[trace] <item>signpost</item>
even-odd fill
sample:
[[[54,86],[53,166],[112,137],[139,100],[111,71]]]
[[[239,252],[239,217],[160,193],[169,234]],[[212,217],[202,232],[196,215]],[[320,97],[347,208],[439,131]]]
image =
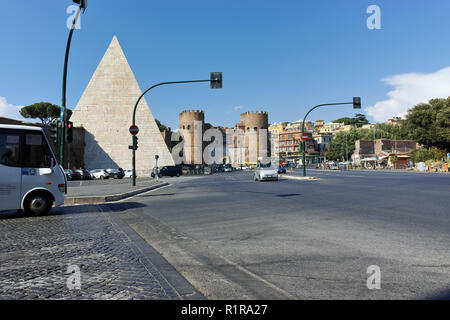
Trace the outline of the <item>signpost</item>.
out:
[[[136,136],[139,132],[139,128],[136,126],[134,125],[130,127],[129,131],[131,135]]]

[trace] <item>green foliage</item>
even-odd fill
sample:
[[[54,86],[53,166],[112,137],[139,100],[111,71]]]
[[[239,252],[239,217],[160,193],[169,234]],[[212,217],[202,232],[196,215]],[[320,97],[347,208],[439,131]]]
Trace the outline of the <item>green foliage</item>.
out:
[[[334,160],[342,161],[342,159],[351,159],[351,155],[355,152],[355,142],[360,139],[361,134],[361,130],[354,129],[347,132],[342,132],[338,133],[330,144],[329,148],[326,154],[327,158]]]
[[[332,122],[335,123],[344,123],[344,125],[353,125],[357,127],[357,128],[361,128],[364,125],[369,124],[369,122],[364,114],[356,114],[354,118],[345,117],[336,120]]]
[[[355,150],[355,144],[357,140],[389,139],[392,140],[405,140],[410,139],[406,127],[387,124],[376,124],[374,129],[352,129],[351,131],[338,133],[330,144],[329,148],[326,155],[328,159],[341,161],[343,159],[350,159]],[[348,154],[346,154],[346,150],[348,150]]]
[[[450,150],[450,97],[446,99],[434,99],[429,101],[429,103],[423,103],[416,106],[408,111],[408,115],[404,125],[409,132],[411,138],[429,148],[434,147],[445,150]]]
[[[167,131],[168,129],[165,125],[161,124],[161,122],[159,120],[155,119],[157,125],[160,131],[160,132]]]
[[[431,160],[435,161],[439,161],[446,157],[446,152],[443,150],[433,147],[428,149],[426,148],[419,149],[411,152],[410,154],[412,158],[416,163],[419,162],[425,162]]]
[[[47,125],[55,119],[60,118],[61,111],[61,107],[55,105],[48,102],[42,102],[27,106],[21,109],[20,113],[24,118],[29,119],[41,119],[42,124]],[[72,110],[67,109],[68,120],[72,115]]]

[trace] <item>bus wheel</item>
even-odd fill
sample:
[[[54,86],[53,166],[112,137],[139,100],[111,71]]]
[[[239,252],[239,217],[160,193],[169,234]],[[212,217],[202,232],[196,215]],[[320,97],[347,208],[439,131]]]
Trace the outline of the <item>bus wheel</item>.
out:
[[[35,193],[30,195],[29,195],[25,201],[24,206],[24,208],[25,214],[30,215],[45,215],[51,210],[53,203],[50,197],[44,193]]]

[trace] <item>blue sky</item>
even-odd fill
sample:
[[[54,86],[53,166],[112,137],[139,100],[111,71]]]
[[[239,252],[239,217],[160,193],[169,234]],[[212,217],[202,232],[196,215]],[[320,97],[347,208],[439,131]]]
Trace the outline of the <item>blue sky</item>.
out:
[[[270,122],[293,121],[301,119],[309,108],[320,103],[350,101],[353,96],[360,95],[371,120],[379,121],[403,112],[414,104],[430,98],[450,96],[450,45],[448,40],[450,1],[444,0],[425,1],[403,0],[348,0],[344,1],[326,0],[310,1],[292,0],[270,1],[239,0],[147,1],[140,0],[110,1],[89,0],[89,6],[82,18],[82,29],[75,32],[71,54],[68,84],[68,106],[75,107],[112,38],[116,34],[142,89],[158,82],[209,78],[209,71],[222,71],[224,75],[224,90],[210,90],[207,84],[162,87],[152,92],[147,101],[155,116],[168,126],[177,127],[179,112],[185,109],[203,109],[206,113],[206,120],[216,125],[231,126],[238,122],[241,112],[253,110],[269,111]],[[40,101],[61,103],[61,82],[65,45],[68,33],[66,8],[73,2],[60,0],[42,1],[4,1],[0,15],[0,71],[0,115],[8,115],[6,110]],[[322,119],[328,121],[355,114],[352,108],[348,106],[322,109],[311,115],[311,120]],[[378,5],[381,9],[382,30],[369,30],[365,24],[369,16],[365,11],[369,5]]]

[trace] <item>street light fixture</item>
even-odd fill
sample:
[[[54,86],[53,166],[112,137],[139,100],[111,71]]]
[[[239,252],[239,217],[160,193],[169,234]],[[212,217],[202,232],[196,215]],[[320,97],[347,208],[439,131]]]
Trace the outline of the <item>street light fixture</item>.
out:
[[[73,0],[73,2],[79,4],[79,6],[83,13],[84,13],[85,9],[86,11],[87,5],[87,0]]]
[[[79,5],[79,6],[71,27],[66,47],[64,66],[63,74],[62,93],[61,117],[61,121],[63,126],[62,131],[62,137],[60,145],[60,165],[64,166],[65,141],[65,130],[67,118],[66,97],[67,79],[67,75],[69,55],[72,37],[75,28],[81,12],[84,13],[87,7],[87,0],[73,0],[73,2]]]
[[[304,136],[305,132],[305,123],[308,116],[311,112],[320,107],[325,106],[347,105],[353,105],[353,109],[361,109],[361,98],[359,97],[354,97],[352,102],[337,103],[325,104],[318,105],[309,110],[304,119],[302,125],[302,137]],[[306,142],[308,141],[304,140],[306,141],[302,141],[303,148],[303,176],[306,177]]]
[[[141,94],[136,103],[133,112],[132,127],[136,127],[136,113],[139,103],[144,96],[151,90],[155,88],[163,85],[176,84],[197,83],[206,82],[210,82],[211,86],[211,89],[223,89],[223,77],[221,72],[212,72],[209,80],[195,80],[185,81],[165,82],[154,85],[149,88]],[[132,186],[136,186],[136,155],[135,140],[136,136],[133,136],[132,158]]]

